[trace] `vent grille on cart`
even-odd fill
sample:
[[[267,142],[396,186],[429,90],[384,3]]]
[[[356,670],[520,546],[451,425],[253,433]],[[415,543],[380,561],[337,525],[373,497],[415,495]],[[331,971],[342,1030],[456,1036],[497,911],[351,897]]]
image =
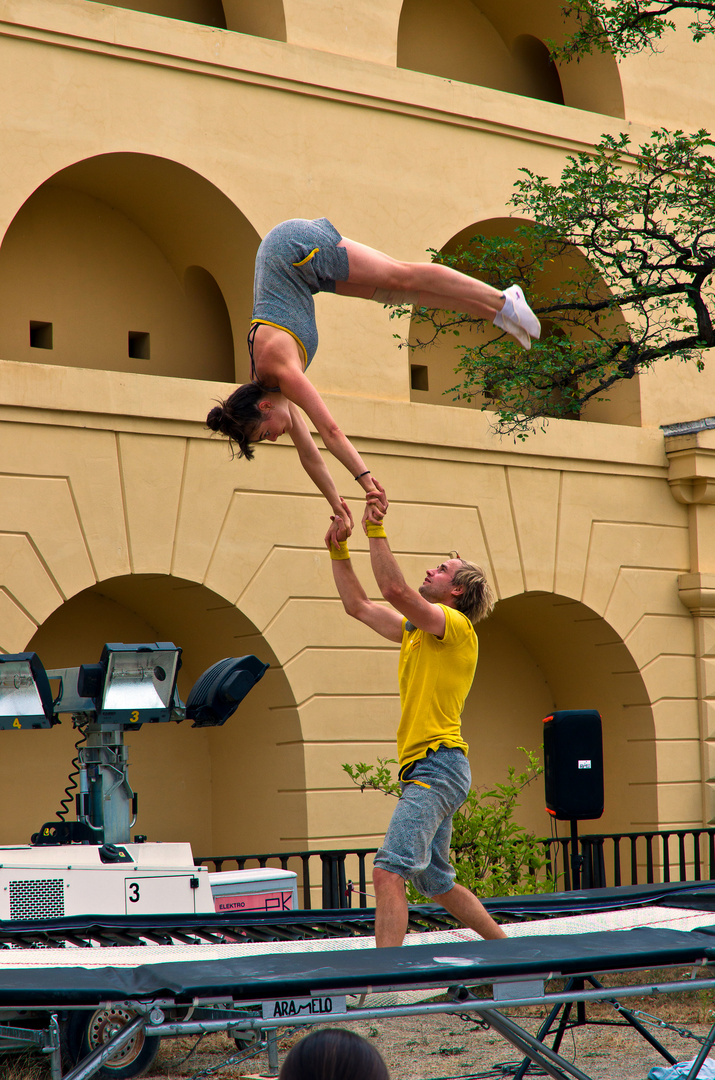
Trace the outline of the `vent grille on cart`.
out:
[[[10,919],[44,919],[63,917],[65,913],[64,902],[64,879],[41,879],[34,880],[10,881],[9,886],[10,910]]]

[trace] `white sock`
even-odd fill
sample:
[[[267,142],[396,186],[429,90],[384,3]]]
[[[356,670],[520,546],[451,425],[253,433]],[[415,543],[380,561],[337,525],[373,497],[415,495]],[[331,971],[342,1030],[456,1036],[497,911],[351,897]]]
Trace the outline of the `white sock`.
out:
[[[504,318],[515,320],[515,313],[512,298],[503,294],[504,296],[504,306],[498,311],[497,311],[492,323],[501,329],[505,329],[503,322]]]

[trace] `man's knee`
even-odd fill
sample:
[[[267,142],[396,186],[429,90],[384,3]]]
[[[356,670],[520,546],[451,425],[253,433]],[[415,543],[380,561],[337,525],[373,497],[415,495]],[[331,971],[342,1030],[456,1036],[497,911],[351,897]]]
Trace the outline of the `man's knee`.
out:
[[[373,867],[373,884],[376,896],[383,895],[395,894],[399,895],[404,892],[405,884],[405,880],[397,873],[378,867]]]
[[[454,882],[448,890],[438,894],[434,894],[431,898],[432,902],[439,904],[442,906],[446,906],[445,901],[449,902],[452,898],[456,897],[463,887],[459,886]]]

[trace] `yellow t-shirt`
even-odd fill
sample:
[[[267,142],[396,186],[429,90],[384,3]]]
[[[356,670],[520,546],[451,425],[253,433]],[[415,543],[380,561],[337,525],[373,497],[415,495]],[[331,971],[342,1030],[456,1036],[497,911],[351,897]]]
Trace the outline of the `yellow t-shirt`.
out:
[[[478,653],[478,643],[473,624],[464,614],[448,606],[441,605],[446,617],[445,631],[442,639],[416,628],[410,630],[407,619],[403,620],[403,635],[399,663],[399,682],[402,711],[397,736],[398,763],[400,771],[413,762],[425,757],[429,748],[436,750],[439,746],[460,747],[467,754],[468,746],[461,736],[461,714],[474,677]]]

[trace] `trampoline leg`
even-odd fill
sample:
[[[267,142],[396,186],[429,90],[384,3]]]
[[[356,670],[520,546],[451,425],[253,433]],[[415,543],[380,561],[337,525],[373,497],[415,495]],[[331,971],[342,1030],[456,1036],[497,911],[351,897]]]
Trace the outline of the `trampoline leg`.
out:
[[[571,1011],[572,1003],[555,1005],[544,1021],[535,1037],[536,1041],[543,1043],[560,1013],[563,1012],[552,1047],[553,1051],[557,1052],[563,1037]],[[522,1080],[528,1071],[530,1064],[530,1060],[527,1056],[514,1074],[514,1080]],[[583,979],[575,980],[571,978],[566,985],[564,992],[576,989],[583,989]]]
[[[497,1010],[486,1009],[481,1012],[481,1017],[498,1033],[532,1061],[543,1069],[555,1080],[568,1080],[569,1076],[579,1080],[592,1080],[585,1073],[553,1051]]]
[[[270,1029],[267,1033],[267,1043],[269,1066],[269,1074],[272,1076],[278,1076],[279,1068],[278,1037],[276,1029]]]
[[[51,1014],[48,1027],[48,1044],[43,1051],[49,1056],[50,1074],[51,1080],[62,1080],[62,1071],[61,1048],[59,1023],[56,1014]]]
[[[563,1037],[568,1026],[581,1026],[585,1025],[585,1016],[582,1018],[578,1005],[584,1004],[580,1002],[577,1005],[577,1017],[576,1021],[569,1024],[573,1003],[566,1003],[563,1007],[563,1013],[557,1029],[552,1048],[556,1053],[559,1050]],[[583,983],[576,989],[583,989]]]

